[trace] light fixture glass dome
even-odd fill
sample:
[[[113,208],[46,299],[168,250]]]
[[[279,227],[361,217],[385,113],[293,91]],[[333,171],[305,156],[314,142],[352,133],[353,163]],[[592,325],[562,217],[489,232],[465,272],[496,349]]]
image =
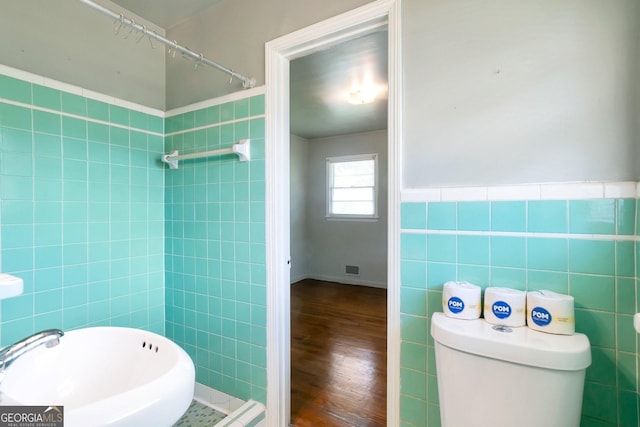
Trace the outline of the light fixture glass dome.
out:
[[[379,91],[377,87],[372,84],[367,84],[369,85],[355,86],[352,87],[348,94],[348,102],[352,104],[366,104],[374,102]]]

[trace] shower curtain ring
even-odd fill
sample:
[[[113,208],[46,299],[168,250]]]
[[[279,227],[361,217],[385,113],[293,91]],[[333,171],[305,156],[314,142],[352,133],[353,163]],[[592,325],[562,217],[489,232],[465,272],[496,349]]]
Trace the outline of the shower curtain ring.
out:
[[[141,33],[139,37],[136,41],[136,43],[139,43],[145,35],[147,31],[145,25],[142,25],[141,28]]]
[[[119,19],[115,19],[117,20],[113,23],[117,23],[117,24],[114,29],[114,34],[117,35],[119,34],[120,30],[121,29],[124,22],[124,16],[122,12],[119,15]]]
[[[123,37],[126,39],[128,39],[129,35],[131,35],[135,29],[135,27],[136,23],[135,23],[134,19],[131,18],[129,19],[130,23],[130,27],[129,32]]]
[[[173,40],[173,47],[171,48],[169,48],[168,53],[171,57],[173,59],[175,59],[175,57],[177,49],[177,44],[176,40]]]
[[[197,70],[199,64],[202,63],[204,57],[202,53],[201,54],[200,52],[199,57],[196,61],[194,66],[194,70]]]

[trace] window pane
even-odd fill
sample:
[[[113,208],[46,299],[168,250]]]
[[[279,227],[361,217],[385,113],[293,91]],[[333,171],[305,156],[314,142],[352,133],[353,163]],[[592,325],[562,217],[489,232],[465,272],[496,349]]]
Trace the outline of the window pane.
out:
[[[334,176],[344,176],[363,175],[367,174],[372,176],[374,172],[374,160],[359,160],[361,161],[339,162],[333,164],[334,168]]]
[[[373,202],[373,188],[351,188],[347,189],[333,189],[333,202],[344,201],[366,201]]]
[[[328,159],[330,184],[328,206],[329,215],[352,215],[371,216],[376,214],[376,189],[375,158],[368,158],[364,154],[361,160],[354,160],[342,161],[338,158],[334,159]]]
[[[340,187],[344,188],[355,187],[373,187],[375,183],[373,174],[369,175],[355,176],[338,176],[334,177],[334,187]]]
[[[334,202],[333,206],[333,210],[332,214],[340,215],[344,214],[345,215],[351,214],[352,215],[374,215],[374,210],[372,202]]]

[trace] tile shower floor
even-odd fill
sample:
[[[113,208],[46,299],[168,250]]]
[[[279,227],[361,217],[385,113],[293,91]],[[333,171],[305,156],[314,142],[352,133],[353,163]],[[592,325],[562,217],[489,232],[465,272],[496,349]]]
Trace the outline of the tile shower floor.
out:
[[[173,427],[209,427],[213,426],[225,418],[225,414],[217,411],[212,408],[194,400],[191,404],[187,411]]]

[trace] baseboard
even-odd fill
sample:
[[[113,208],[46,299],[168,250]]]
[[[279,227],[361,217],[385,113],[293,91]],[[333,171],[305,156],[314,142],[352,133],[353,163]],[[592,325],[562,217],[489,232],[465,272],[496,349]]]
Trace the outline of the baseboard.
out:
[[[307,275],[303,275],[305,274],[294,277],[290,277],[290,283],[293,284],[306,279],[311,278]]]
[[[378,282],[366,280],[356,277],[345,276],[337,277],[326,275],[313,274],[309,274],[290,281],[291,284],[307,279],[312,279],[340,283],[350,285],[366,286],[371,287],[386,289],[387,287],[387,282]]]

